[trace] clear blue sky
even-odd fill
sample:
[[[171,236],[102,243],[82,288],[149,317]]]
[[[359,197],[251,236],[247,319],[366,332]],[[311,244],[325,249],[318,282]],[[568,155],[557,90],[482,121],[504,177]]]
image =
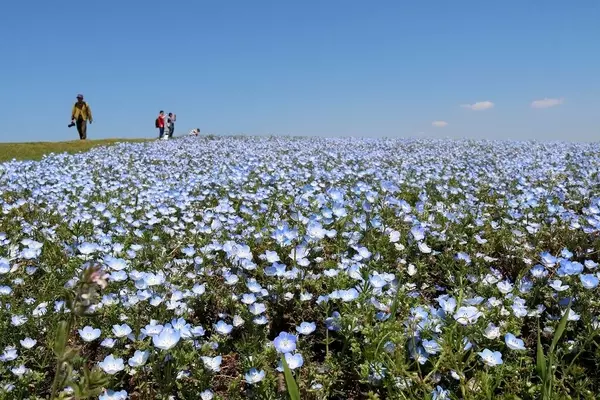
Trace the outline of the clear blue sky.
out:
[[[0,114],[4,126],[0,131],[0,141],[61,140],[78,137],[74,129],[66,129],[76,94],[82,92],[94,111],[95,123],[87,129],[89,137],[154,137],[154,118],[160,109],[178,113],[178,132],[198,126],[205,132],[222,133],[319,135],[472,137],[496,139],[597,140],[600,136],[600,0],[417,1],[385,0],[369,1],[335,0],[213,1],[70,1],[19,0],[3,3],[0,35],[3,39],[3,56],[0,62]],[[494,107],[476,111],[460,106],[485,101],[494,102]],[[531,102],[547,98],[541,105],[563,102],[553,107],[532,108]],[[446,121],[446,127],[432,127],[432,121]]]

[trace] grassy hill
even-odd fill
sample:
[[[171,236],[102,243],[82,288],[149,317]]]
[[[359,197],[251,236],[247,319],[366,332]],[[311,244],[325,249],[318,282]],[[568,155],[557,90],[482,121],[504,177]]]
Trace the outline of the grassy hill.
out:
[[[54,153],[74,153],[86,151],[97,146],[108,145],[120,142],[142,142],[148,139],[103,139],[101,140],[87,140],[83,141],[79,140],[60,142],[41,142],[19,143],[0,143],[0,162],[8,161],[13,159],[22,160],[40,160],[45,154]]]

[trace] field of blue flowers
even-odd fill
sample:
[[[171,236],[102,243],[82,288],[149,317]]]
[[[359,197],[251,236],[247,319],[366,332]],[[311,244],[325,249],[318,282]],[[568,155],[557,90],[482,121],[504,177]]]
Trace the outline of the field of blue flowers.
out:
[[[599,254],[600,248],[600,145],[588,144],[420,140],[225,137],[219,138],[185,138],[164,142],[121,144],[74,155],[52,155],[38,161],[0,163],[0,399],[314,399],[593,399],[600,390]]]

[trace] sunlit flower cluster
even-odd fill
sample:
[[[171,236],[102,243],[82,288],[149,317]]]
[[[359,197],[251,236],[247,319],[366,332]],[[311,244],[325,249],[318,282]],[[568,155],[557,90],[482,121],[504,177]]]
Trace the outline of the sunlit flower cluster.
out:
[[[595,373],[599,355],[600,145],[584,144],[422,140],[222,137],[117,145],[74,155],[49,155],[39,162],[13,161],[0,166],[0,398],[47,397],[54,366],[53,339],[58,322],[71,311],[64,290],[75,286],[86,267],[101,265],[91,278],[102,291],[80,319],[70,339],[87,365],[106,374],[110,383],[99,399],[168,398],[195,399],[284,398],[284,364],[288,366],[306,398],[359,399],[371,394],[386,398],[492,398],[500,393],[526,398],[539,397],[542,382],[536,367],[538,340],[546,352],[564,315],[564,338],[555,344],[562,391],[585,397],[600,390],[600,380]]]

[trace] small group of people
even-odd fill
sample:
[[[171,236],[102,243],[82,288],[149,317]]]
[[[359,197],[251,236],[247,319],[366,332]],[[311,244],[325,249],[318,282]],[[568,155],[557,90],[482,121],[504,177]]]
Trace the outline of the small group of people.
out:
[[[69,128],[76,125],[80,140],[87,140],[87,123],[93,123],[92,111],[89,105],[85,100],[82,94],[78,94],[76,98],[77,100],[73,106],[71,116],[71,122],[68,126]],[[165,114],[163,110],[161,110],[155,122],[155,126],[159,131],[159,139],[170,139],[174,136],[176,118],[176,114],[172,113]],[[189,133],[190,136],[197,136],[201,133],[199,128],[194,128]]]
[[[176,116],[175,114],[170,112],[166,116],[163,110],[161,110],[155,122],[155,126],[159,131],[159,139],[164,139],[162,138],[171,139],[173,136],[175,128]]]
[[[161,110],[155,122],[155,127],[159,130],[159,134],[158,139],[172,139],[175,127],[176,118],[176,114],[172,113],[165,114],[163,110]],[[198,136],[200,132],[200,128],[193,128],[189,133],[190,136]]]

